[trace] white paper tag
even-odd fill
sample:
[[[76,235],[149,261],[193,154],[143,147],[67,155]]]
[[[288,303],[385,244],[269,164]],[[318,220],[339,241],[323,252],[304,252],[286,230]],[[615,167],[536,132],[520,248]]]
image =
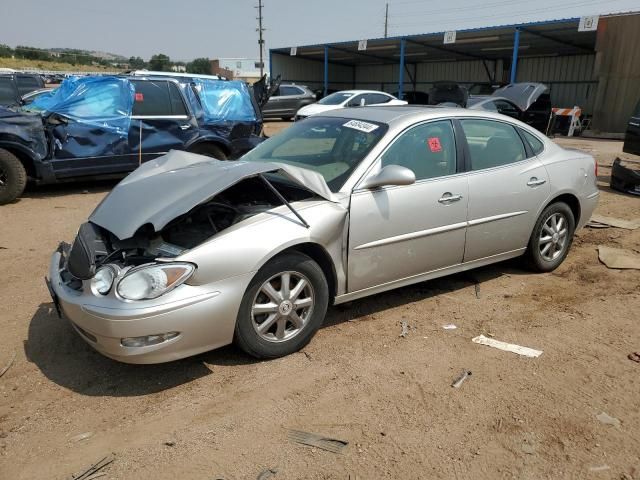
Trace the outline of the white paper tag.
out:
[[[372,124],[367,122],[356,120],[351,120],[344,124],[343,126],[361,131],[367,133],[371,132],[378,128],[378,125]]]

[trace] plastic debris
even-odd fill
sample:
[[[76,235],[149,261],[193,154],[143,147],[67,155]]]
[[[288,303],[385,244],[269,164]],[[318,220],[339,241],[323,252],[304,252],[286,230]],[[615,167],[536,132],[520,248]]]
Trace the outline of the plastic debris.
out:
[[[70,441],[74,443],[77,442],[85,440],[93,436],[95,434],[92,432],[87,432],[80,434],[70,438]]]
[[[590,222],[587,226],[595,226],[595,228],[602,228],[602,225],[631,230],[636,230],[634,229],[640,228],[640,219],[628,220],[594,214],[591,217]]]
[[[640,269],[640,255],[638,255],[629,250],[613,248],[599,244],[598,248],[599,260],[611,269]]]
[[[442,328],[446,330],[450,330],[457,329],[457,326],[454,324],[447,324],[442,326]]]
[[[404,320],[402,320],[401,323],[401,332],[399,336],[403,338],[404,338],[408,335],[409,331],[409,327],[408,323]]]
[[[601,414],[596,415],[596,418],[602,423],[608,425],[617,426],[615,427],[620,426],[620,420],[616,418],[611,416],[604,412],[599,413]]]
[[[348,442],[343,440],[335,439],[312,433],[296,430],[289,430],[289,439],[294,442],[319,448],[334,453],[342,453],[342,451],[348,444]]]
[[[483,336],[482,334],[472,339],[473,342],[479,344],[488,346],[520,355],[532,358],[537,358],[544,352],[542,351],[514,344],[507,343]]]
[[[628,355],[628,359],[629,359],[637,363],[640,363],[640,352],[633,352]]]
[[[479,283],[476,283],[474,287],[475,288],[475,292],[476,298],[480,299],[480,287]]]
[[[460,387],[468,377],[472,375],[472,372],[466,370],[461,372],[461,374],[457,377],[456,378],[451,385],[454,388],[460,388]]]
[[[598,472],[610,470],[610,467],[607,465],[602,465],[600,466],[594,466],[589,468],[589,471],[594,472]]]

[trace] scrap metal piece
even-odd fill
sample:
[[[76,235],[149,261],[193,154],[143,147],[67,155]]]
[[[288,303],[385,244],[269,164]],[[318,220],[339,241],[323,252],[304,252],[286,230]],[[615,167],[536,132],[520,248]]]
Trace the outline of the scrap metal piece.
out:
[[[472,339],[473,342],[513,353],[532,358],[537,358],[544,352],[542,351],[514,344],[512,344],[485,337],[484,335],[480,335]]]
[[[466,370],[461,372],[461,374],[457,377],[456,378],[451,385],[454,388],[460,388],[460,387],[468,377],[472,375],[472,372]]]
[[[599,260],[611,269],[640,269],[640,255],[635,254],[630,250],[614,248],[602,245],[598,245]]]
[[[289,439],[294,442],[315,447],[334,453],[342,453],[342,450],[348,445],[348,441],[339,440],[308,432],[296,430],[289,430]]]

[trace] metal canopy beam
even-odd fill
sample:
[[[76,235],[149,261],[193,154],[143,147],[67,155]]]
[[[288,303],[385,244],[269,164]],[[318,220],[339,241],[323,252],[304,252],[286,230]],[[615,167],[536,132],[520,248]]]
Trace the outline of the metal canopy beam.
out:
[[[411,39],[406,39],[407,42],[424,47],[430,48],[436,50],[455,54],[460,56],[465,57],[482,60],[488,59],[482,56],[466,52],[462,52],[458,50],[453,48],[443,47]]]
[[[405,51],[406,41],[403,37],[400,42],[400,65],[399,69],[398,92],[398,97],[401,101],[403,98],[404,77],[405,61]]]
[[[297,56],[293,56],[293,58],[300,58],[302,59],[316,62],[320,62],[324,63],[324,58],[322,59],[315,58],[309,57],[302,55],[295,55]],[[269,52],[271,57],[271,54],[275,54],[283,56],[290,57],[290,54],[273,50]],[[332,65],[336,65],[351,66],[351,65],[341,63],[334,61],[329,61],[328,63]]]
[[[516,83],[517,68],[518,56],[518,52],[520,44],[520,28],[515,29],[512,59],[510,75],[510,83]]]
[[[326,45],[324,48],[324,67],[323,88],[323,94],[326,98],[328,91],[328,48]]]
[[[522,27],[520,30],[532,35],[552,41],[567,46],[591,53],[594,53],[594,49],[583,45],[578,44],[574,42],[566,40],[563,40],[552,35],[549,35],[545,33],[542,33]]]
[[[328,44],[328,48],[345,53],[348,53],[353,55],[357,55],[383,61],[389,64],[392,59],[371,54],[367,53],[364,53],[360,51],[353,51],[348,49],[337,47]]]

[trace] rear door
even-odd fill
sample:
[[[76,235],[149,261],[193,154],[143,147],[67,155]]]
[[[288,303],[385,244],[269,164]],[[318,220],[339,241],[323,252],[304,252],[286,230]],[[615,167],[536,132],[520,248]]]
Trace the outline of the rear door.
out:
[[[623,147],[623,151],[631,154],[640,155],[640,101],[639,101],[628,123],[625,139]]]
[[[199,134],[197,121],[190,112],[177,82],[168,80],[141,80],[132,80],[135,90],[131,123],[129,134],[129,145],[131,154],[129,158],[130,167],[134,168],[141,163],[165,153],[172,149],[184,150],[186,145],[190,144]]]
[[[468,262],[504,253],[517,251],[526,247],[541,205],[548,198],[550,191],[547,173],[545,168],[514,127],[510,123],[494,120],[473,118],[459,120],[466,138],[470,158],[468,224],[464,260]]]
[[[295,115],[301,100],[305,94],[304,90],[296,86],[286,85],[280,85],[280,100],[279,107],[283,116],[290,115]]]

